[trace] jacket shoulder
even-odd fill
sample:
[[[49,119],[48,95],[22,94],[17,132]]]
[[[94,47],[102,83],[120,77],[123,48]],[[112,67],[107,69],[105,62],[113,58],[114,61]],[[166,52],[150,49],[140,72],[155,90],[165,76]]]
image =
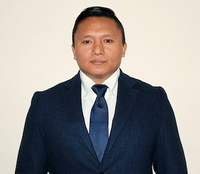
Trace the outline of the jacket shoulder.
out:
[[[159,90],[163,91],[164,89],[160,86],[154,86],[148,83],[136,78],[130,76],[124,73],[122,73],[121,76],[121,80],[123,81],[134,88],[140,91],[159,91]]]
[[[79,73],[70,79],[63,82],[59,83],[54,86],[42,91],[38,91],[34,92],[37,94],[46,95],[55,95],[61,93],[63,93],[63,91],[68,90],[71,88],[73,88],[73,86],[77,85],[81,82],[80,81]]]

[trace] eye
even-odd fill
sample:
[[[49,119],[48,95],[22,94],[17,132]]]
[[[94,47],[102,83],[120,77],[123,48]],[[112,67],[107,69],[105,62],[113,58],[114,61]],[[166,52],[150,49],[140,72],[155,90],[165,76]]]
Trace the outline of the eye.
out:
[[[86,40],[82,42],[85,44],[88,44],[92,42],[90,40]]]
[[[105,39],[104,41],[105,43],[109,43],[114,42],[110,39]]]

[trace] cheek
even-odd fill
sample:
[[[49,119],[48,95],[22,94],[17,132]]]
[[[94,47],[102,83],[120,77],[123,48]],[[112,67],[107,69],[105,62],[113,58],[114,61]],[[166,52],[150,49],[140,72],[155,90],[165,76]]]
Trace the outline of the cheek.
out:
[[[77,57],[80,59],[87,59],[88,58],[90,53],[88,49],[79,49],[76,53]]]
[[[112,56],[112,58],[117,58],[122,57],[123,50],[121,45],[115,45],[117,46],[109,47],[105,48],[106,54]]]
[[[121,61],[122,55],[122,53],[118,50],[113,50],[108,52],[107,51],[106,57],[107,55],[108,60],[113,63],[117,63]]]
[[[83,67],[87,66],[89,59],[88,60],[89,56],[84,52],[77,52],[77,55],[76,60],[79,66],[79,67]]]

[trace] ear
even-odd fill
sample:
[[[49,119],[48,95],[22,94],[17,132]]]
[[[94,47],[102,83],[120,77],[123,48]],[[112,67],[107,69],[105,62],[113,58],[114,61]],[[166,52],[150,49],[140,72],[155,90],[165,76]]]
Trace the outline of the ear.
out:
[[[76,60],[76,53],[74,52],[76,52],[75,49],[74,45],[72,45],[71,48],[74,56],[74,60]]]
[[[127,48],[127,44],[125,43],[123,44],[122,53],[122,57],[125,57],[126,50]]]

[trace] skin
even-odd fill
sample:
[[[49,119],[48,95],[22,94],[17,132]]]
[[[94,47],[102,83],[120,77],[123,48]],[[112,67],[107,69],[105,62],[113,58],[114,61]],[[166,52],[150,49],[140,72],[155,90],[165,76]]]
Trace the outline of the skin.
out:
[[[88,17],[79,24],[77,30],[75,34],[75,43],[76,44],[72,45],[72,50],[74,55],[74,59],[76,60],[79,67],[84,73],[96,83],[102,83],[114,73],[120,66],[122,57],[125,57],[126,47],[127,49],[127,44],[122,42],[122,35],[120,30],[114,20],[106,17]]]

